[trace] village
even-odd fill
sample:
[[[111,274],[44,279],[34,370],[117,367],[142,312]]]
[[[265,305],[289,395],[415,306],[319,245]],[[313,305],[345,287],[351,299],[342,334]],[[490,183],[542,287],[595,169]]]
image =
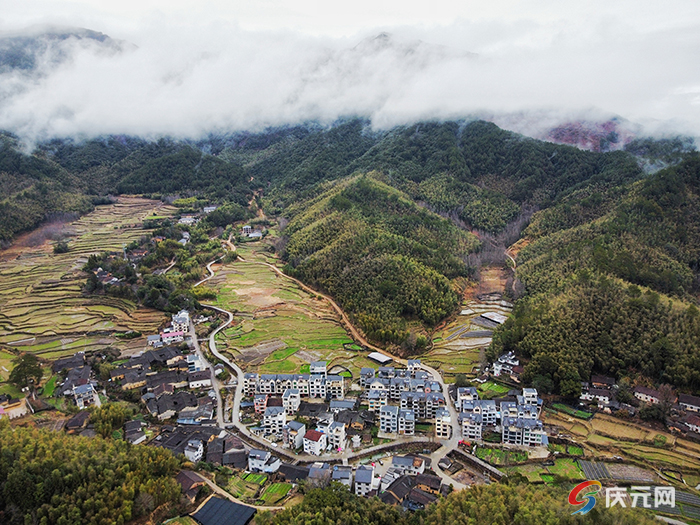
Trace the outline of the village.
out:
[[[112,402],[132,406],[133,414],[114,435],[134,445],[164,448],[188,461],[177,478],[186,499],[199,505],[207,491],[216,493],[202,506],[239,505],[231,510],[277,508],[295,502],[304,491],[338,482],[360,497],[375,497],[410,511],[423,509],[447,493],[477,484],[498,482],[509,477],[533,483],[569,483],[603,475],[612,481],[656,483],[664,480],[636,462],[629,464],[618,455],[594,448],[580,436],[576,420],[593,423],[593,438],[599,436],[606,416],[633,418],[660,410],[668,424],[668,431],[685,439],[700,441],[700,398],[675,393],[666,386],[632,386],[595,374],[582,385],[578,401],[550,397],[520,383],[525,364],[511,351],[480,368],[465,383],[435,367],[435,360],[403,359],[359,346],[353,351],[375,366],[362,366],[354,372],[337,361],[309,360],[295,372],[265,373],[246,363],[246,372],[216,350],[215,334],[224,327],[225,310],[209,306],[195,312],[183,308],[162,323],[157,333],[143,334],[143,347],[129,350],[128,356],[86,351],[54,360],[50,371],[59,379],[46,399],[0,397],[0,416],[19,421],[24,417],[38,417],[57,402],[71,417],[51,421],[51,429],[88,437],[97,435],[90,411]],[[470,319],[478,330],[457,329],[457,337],[482,336],[505,322],[505,314],[487,310]],[[135,244],[124,253],[133,266],[166,239],[155,237],[147,249]],[[103,286],[119,286],[124,278],[97,267],[91,272]],[[265,230],[243,225],[238,238],[256,241],[265,236]],[[178,222],[183,227],[194,226],[200,217],[183,215]],[[191,241],[188,231],[178,230],[180,246]],[[631,426],[622,430],[622,440],[640,430]],[[505,304],[500,296],[492,300]]]

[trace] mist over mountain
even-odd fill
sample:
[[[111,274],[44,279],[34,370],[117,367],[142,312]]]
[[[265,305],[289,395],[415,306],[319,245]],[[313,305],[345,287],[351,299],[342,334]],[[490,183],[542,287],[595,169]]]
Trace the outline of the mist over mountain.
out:
[[[602,55],[598,40],[584,54],[581,42],[565,38],[558,45],[524,48],[514,41],[473,52],[458,41],[444,46],[406,33],[375,32],[363,38],[313,37],[296,33],[249,31],[236,27],[211,26],[206,30],[196,27],[166,27],[134,33],[125,38],[86,29],[41,27],[12,33],[0,38],[0,128],[17,134],[27,146],[55,137],[88,138],[105,135],[121,135],[199,139],[203,136],[310,123],[326,127],[341,119],[366,117],[377,131],[428,120],[481,119],[529,136],[601,151],[620,149],[635,136],[661,132],[697,134],[694,104],[685,96],[668,97],[693,74],[664,76],[663,66],[651,81],[651,71],[634,67],[633,57],[641,51],[628,45]],[[674,62],[684,60],[690,43],[678,40]],[[629,88],[635,95],[621,96]],[[635,69],[635,78],[626,74]]]

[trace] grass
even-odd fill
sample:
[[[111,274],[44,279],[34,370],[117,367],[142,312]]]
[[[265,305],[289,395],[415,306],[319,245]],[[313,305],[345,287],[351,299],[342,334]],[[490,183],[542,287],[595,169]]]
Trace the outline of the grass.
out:
[[[583,456],[584,452],[583,448],[576,446],[569,445],[567,448],[568,450],[568,454],[573,455],[579,456]]]
[[[274,352],[270,355],[269,359],[276,360],[284,360],[298,351],[298,348],[286,348],[284,349],[278,350]]]
[[[558,444],[549,444],[548,447],[548,451],[553,452],[566,453],[566,445]]]
[[[552,405],[554,409],[559,410],[557,411],[563,412],[577,418],[588,420],[594,415],[591,413],[575,409],[566,405],[560,403],[556,403]]]
[[[43,396],[48,397],[52,397],[56,387],[57,375],[53,375],[45,385],[43,389]]]
[[[655,447],[662,448],[666,446],[667,442],[667,437],[663,435],[657,433],[654,437],[653,444]]]
[[[541,474],[545,473],[542,468],[539,464],[529,464],[527,465],[522,465],[514,467],[509,467],[505,470],[509,473],[517,473],[525,477],[529,482],[534,483],[542,481]]]
[[[585,479],[585,476],[575,460],[567,458],[560,458],[555,460],[555,465],[547,468],[550,473],[555,474],[563,478],[574,481]]]
[[[173,518],[162,523],[165,525],[198,525],[196,521],[192,518],[188,516]]]
[[[0,394],[5,394],[9,395],[14,398],[18,398],[23,397],[23,393],[11,383],[0,383]]]

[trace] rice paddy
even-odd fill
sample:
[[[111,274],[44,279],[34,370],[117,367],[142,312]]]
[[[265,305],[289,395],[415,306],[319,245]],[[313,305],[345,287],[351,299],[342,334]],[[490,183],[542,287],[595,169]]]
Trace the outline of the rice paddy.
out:
[[[234,313],[234,325],[218,334],[217,347],[230,353],[244,369],[267,373],[285,373],[298,372],[304,365],[317,360],[327,360],[329,369],[336,365],[342,365],[355,375],[363,366],[377,366],[356,350],[345,350],[344,345],[353,343],[332,307],[324,299],[305,291],[294,282],[278,275],[274,270],[263,264],[275,260],[259,246],[251,248],[248,244],[238,248],[239,255],[244,259],[218,267],[213,278],[205,284],[217,293],[216,305]]]
[[[138,307],[132,301],[106,296],[82,296],[82,289],[87,277],[81,270],[89,255],[106,251],[117,251],[149,232],[141,228],[141,221],[158,210],[158,215],[171,215],[174,209],[155,201],[132,197],[120,197],[117,204],[96,207],[95,211],[61,227],[68,237],[69,253],[53,255],[52,240],[35,241],[42,238],[40,230],[18,238],[14,245],[0,253],[0,344],[23,351],[34,352],[45,358],[51,359],[81,351],[95,350],[116,343],[114,333],[135,330],[145,334],[155,331],[164,318],[162,312]],[[145,346],[145,337],[120,343],[135,347]],[[4,353],[0,355],[0,376],[4,381],[7,373],[1,367],[5,366]]]

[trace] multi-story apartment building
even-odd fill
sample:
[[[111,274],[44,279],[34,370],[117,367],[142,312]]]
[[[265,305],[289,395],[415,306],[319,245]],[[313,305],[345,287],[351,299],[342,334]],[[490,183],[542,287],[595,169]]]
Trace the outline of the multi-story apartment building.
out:
[[[410,409],[400,409],[398,419],[398,435],[404,435],[409,436],[415,434],[415,417],[414,412]]]
[[[399,407],[395,406],[382,406],[379,412],[380,416],[380,420],[379,431],[386,433],[396,433],[398,430]]]
[[[328,375],[326,378],[326,394],[328,398],[335,399],[343,399],[345,394],[344,381],[343,377],[338,375]]]
[[[440,408],[436,410],[435,417],[435,427],[436,437],[439,439],[449,439],[451,436],[452,427],[451,424],[452,424],[450,412],[445,408]]]
[[[326,384],[326,376],[318,374],[311,374],[309,378],[309,397],[314,398],[320,398],[325,399],[327,395]]]
[[[388,401],[388,392],[380,390],[370,390],[367,397],[368,401],[368,410],[372,412],[379,412],[381,408],[387,405]]]
[[[263,418],[263,428],[268,432],[272,434],[279,435],[281,438],[283,428],[286,423],[286,416],[284,408],[276,406],[271,406],[266,408]]]
[[[295,414],[298,410],[300,405],[301,400],[301,396],[298,389],[294,388],[287,388],[282,396],[283,404],[284,409],[287,415],[291,416]]]

